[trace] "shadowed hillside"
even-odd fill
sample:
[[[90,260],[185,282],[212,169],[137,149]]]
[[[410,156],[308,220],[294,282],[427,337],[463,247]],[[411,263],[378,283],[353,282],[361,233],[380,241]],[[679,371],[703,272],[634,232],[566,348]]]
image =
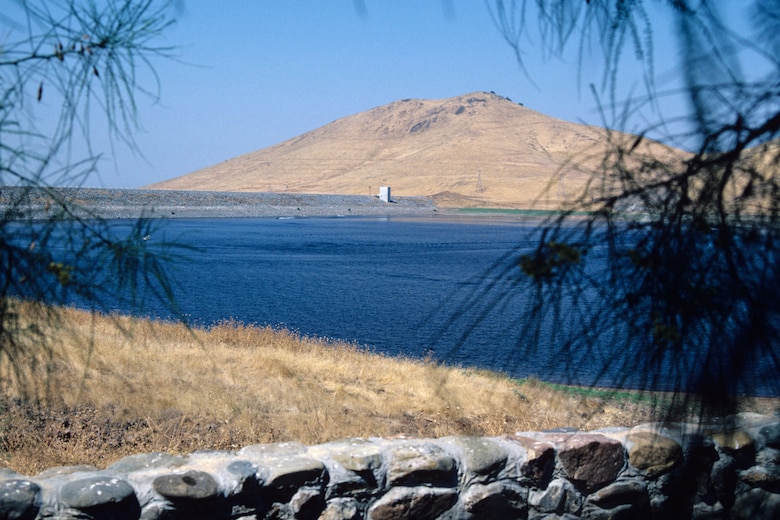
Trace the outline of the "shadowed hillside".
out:
[[[149,186],[153,189],[359,194],[377,194],[379,186],[390,185],[394,196],[431,195],[443,206],[474,206],[539,207],[555,206],[580,194],[591,172],[600,164],[608,135],[604,129],[561,121],[536,112],[495,94],[479,92],[441,100],[402,100],[341,119],[278,145],[233,158],[190,174]],[[644,141],[656,153],[670,153],[668,149],[657,143]]]

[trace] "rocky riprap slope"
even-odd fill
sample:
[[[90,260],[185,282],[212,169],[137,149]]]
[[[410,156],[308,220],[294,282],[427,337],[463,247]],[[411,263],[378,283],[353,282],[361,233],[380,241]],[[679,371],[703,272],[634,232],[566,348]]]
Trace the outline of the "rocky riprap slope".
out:
[[[58,211],[53,199],[61,199],[69,202],[78,215],[87,217],[91,215],[111,219],[148,217],[153,218],[292,217],[379,216],[432,215],[437,211],[431,197],[393,197],[390,202],[383,202],[376,196],[276,193],[247,193],[195,191],[75,188],[33,189],[23,194],[20,188],[0,187],[0,211],[13,218],[48,218]],[[23,199],[22,205],[15,203]]]
[[[780,418],[742,413],[714,427],[648,424],[631,429],[613,428],[590,432],[528,432],[500,437],[454,437],[435,439],[351,439],[314,446],[291,443],[249,446],[235,452],[209,451],[180,456],[157,453],[129,456],[102,470],[85,466],[53,468],[31,478],[0,469],[0,518],[84,518],[141,519],[186,518],[235,519],[275,518],[350,519],[594,518],[605,519],[735,518],[756,519],[780,518]]]

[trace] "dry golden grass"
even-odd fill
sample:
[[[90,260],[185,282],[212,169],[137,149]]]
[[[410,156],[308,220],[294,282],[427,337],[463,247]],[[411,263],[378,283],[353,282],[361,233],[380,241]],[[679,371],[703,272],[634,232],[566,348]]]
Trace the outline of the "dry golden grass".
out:
[[[520,383],[494,373],[447,367],[430,361],[393,358],[372,353],[353,345],[302,337],[288,331],[225,322],[206,330],[190,330],[181,325],[115,316],[107,317],[65,308],[61,323],[44,331],[57,339],[48,367],[47,394],[35,405],[21,399],[17,389],[7,387],[0,433],[0,464],[26,474],[59,465],[87,463],[101,467],[125,455],[153,451],[179,453],[202,449],[232,449],[251,444],[295,440],[310,444],[350,437],[394,436],[497,435],[567,426],[588,430],[608,425],[631,425],[649,420],[649,407],[572,395],[533,381]]]

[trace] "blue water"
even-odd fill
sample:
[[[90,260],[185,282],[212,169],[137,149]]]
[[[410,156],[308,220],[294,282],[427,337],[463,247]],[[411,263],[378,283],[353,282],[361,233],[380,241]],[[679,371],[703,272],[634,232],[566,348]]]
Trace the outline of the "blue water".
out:
[[[149,242],[179,241],[197,247],[175,262],[173,275],[177,283],[177,303],[190,324],[207,325],[229,318],[250,324],[281,326],[304,334],[354,342],[390,355],[427,356],[452,364],[501,370],[516,375],[539,375],[548,368],[550,359],[516,359],[517,330],[511,330],[523,295],[519,294],[485,316],[459,311],[469,296],[497,276],[501,267],[513,267],[518,246],[529,245],[532,228],[521,222],[506,221],[384,218],[326,218],[318,219],[236,219],[172,220],[164,223]],[[156,317],[170,317],[153,308],[146,311]]]
[[[548,381],[630,387],[642,384],[642,374],[630,374],[631,352],[615,352],[615,346],[606,341],[589,350],[569,351],[566,356],[536,347],[518,317],[529,298],[515,281],[520,275],[517,257],[535,246],[535,223],[512,220],[462,219],[348,218],[270,219],[178,219],[162,222],[146,244],[153,249],[168,241],[193,246],[171,264],[177,304],[186,321],[203,327],[230,318],[244,323],[288,328],[301,334],[355,342],[381,353],[419,358],[429,357],[447,364],[490,369],[518,377],[534,376]],[[174,317],[161,306],[145,306],[143,315],[165,319]],[[130,312],[131,308],[116,306],[119,311]]]

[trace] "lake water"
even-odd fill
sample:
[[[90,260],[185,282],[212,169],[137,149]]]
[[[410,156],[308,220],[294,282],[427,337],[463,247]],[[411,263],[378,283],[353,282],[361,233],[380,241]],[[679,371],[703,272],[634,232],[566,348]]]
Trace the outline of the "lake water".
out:
[[[385,354],[422,358],[428,356],[448,364],[493,369],[518,377],[535,376],[545,380],[582,384],[597,384],[632,386],[632,373],[626,380],[625,366],[613,366],[614,373],[599,373],[615,356],[614,347],[605,344],[578,356],[576,351],[564,360],[546,351],[518,347],[529,344],[517,317],[527,298],[513,280],[520,276],[515,260],[534,245],[534,223],[515,220],[423,218],[347,218],[265,219],[176,219],[162,222],[147,244],[152,247],[170,240],[195,247],[173,263],[177,303],[190,324],[206,326],[229,318],[250,324],[284,327],[303,334],[355,342]],[[154,317],[170,318],[160,307],[147,307],[143,312]]]
[[[307,219],[207,219],[166,221],[150,241],[179,241],[198,248],[187,252],[184,260],[175,262],[174,277],[178,281],[177,301],[186,318],[195,325],[206,325],[229,318],[247,323],[285,327],[303,334],[351,341],[391,355],[428,356],[453,364],[502,370],[517,375],[540,375],[549,368],[549,359],[519,359],[516,352],[517,332],[511,328],[523,299],[520,293],[482,317],[467,311],[456,315],[473,293],[498,276],[497,266],[512,266],[518,254],[512,252],[530,241],[531,228],[528,223],[479,219],[315,218]],[[151,314],[159,316],[161,312],[151,309]]]

